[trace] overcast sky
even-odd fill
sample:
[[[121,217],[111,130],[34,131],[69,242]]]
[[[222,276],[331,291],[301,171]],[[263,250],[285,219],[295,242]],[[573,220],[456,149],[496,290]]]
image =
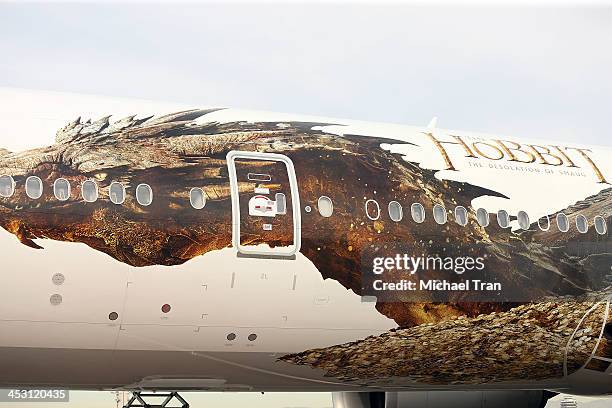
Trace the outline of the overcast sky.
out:
[[[567,6],[559,7],[429,7],[401,4],[376,5],[343,3],[302,5],[256,4],[104,4],[0,4],[0,86],[89,93],[187,103],[195,105],[217,105],[423,125],[438,115],[439,127],[603,144],[609,140],[612,91],[612,8]]]
[[[439,127],[610,145],[612,108],[612,8],[600,6],[578,7],[565,0],[562,7],[471,7],[353,4],[345,1],[334,4],[301,5],[257,4],[104,4],[28,4],[0,3],[0,87],[13,87],[166,101],[202,106],[218,105],[420,125],[426,125],[433,116],[439,116]],[[216,407],[243,406],[272,407],[295,406],[324,407],[331,404],[328,394],[309,394],[296,398],[282,393],[265,397],[243,395],[195,397],[202,405],[214,402]],[[76,393],[74,406],[101,407],[115,406],[109,394]]]

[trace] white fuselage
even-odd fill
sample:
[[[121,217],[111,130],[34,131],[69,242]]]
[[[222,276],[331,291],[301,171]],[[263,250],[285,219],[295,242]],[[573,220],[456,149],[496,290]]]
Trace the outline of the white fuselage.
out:
[[[343,382],[318,369],[276,361],[283,355],[346,343],[381,334],[397,327],[397,323],[377,310],[376,305],[333,279],[325,279],[312,261],[299,252],[292,259],[238,256],[236,245],[207,252],[179,265],[130,266],[81,242],[58,241],[39,236],[34,241],[44,249],[34,249],[21,243],[13,234],[0,227],[0,367],[12,367],[0,375],[0,387],[64,387],[86,389],[137,389],[274,390],[354,390],[366,388],[359,384]],[[509,198],[483,196],[473,200],[473,208],[485,208],[492,214],[503,208],[513,215],[526,210],[533,221],[563,209],[608,187],[612,176],[611,150],[596,147],[564,150],[569,162],[553,167],[521,162],[524,146],[562,146],[554,143],[507,142],[517,161],[503,148],[487,146],[488,136],[442,130],[326,119],[325,131],[334,135],[355,134],[389,139],[389,143],[381,143],[382,150],[402,155],[406,161],[418,163],[421,168],[437,170],[436,179],[466,182],[495,191]],[[80,113],[74,109],[69,117],[43,109],[35,128],[38,141],[26,135],[15,141],[12,133],[3,128],[0,146],[12,151],[52,144],[57,119],[64,123]],[[286,121],[321,122],[319,118],[267,113],[224,110],[208,114],[204,120],[225,123],[232,120],[276,122],[281,126]],[[585,381],[566,377],[533,382],[456,386],[462,388],[572,389],[573,384],[592,383],[590,373]],[[612,391],[612,377],[608,373],[605,382],[598,376],[601,392]],[[457,136],[470,147],[475,156],[470,158]],[[443,145],[427,144],[426,133]],[[39,97],[48,102],[60,96],[47,94]],[[129,103],[119,104],[119,111],[131,111]],[[106,113],[108,102],[100,98],[102,108]],[[427,384],[414,383],[414,388],[429,388]],[[381,203],[379,211],[387,212],[387,203]],[[561,153],[547,150],[557,158]],[[440,241],[447,239],[440,230]],[[496,160],[499,151],[505,156]],[[454,388],[436,385],[431,388]]]

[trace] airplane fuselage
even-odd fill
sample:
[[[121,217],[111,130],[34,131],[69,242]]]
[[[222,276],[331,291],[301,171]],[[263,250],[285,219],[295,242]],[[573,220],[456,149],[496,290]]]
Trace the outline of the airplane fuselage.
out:
[[[0,291],[0,367],[0,387],[63,387],[78,389],[180,389],[257,391],[465,389],[543,389],[603,395],[612,392],[612,317],[609,312],[611,276],[609,234],[612,205],[610,149],[486,136],[444,130],[332,120],[301,120],[228,110],[187,110],[153,118],[102,119],[92,122],[74,121],[59,131],[53,145],[0,154],[0,244],[3,264]]]

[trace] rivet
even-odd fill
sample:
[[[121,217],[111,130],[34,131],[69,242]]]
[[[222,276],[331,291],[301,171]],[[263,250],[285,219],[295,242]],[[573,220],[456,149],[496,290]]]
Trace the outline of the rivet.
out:
[[[63,300],[61,295],[59,294],[54,294],[50,296],[50,301],[51,305],[56,306],[60,305],[61,304]]]
[[[52,283],[58,286],[62,285],[65,281],[65,276],[61,273],[55,273],[52,277]]]

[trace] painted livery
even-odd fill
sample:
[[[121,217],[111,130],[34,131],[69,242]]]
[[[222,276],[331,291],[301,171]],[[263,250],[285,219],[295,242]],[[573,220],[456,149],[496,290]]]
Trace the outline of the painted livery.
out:
[[[0,367],[0,388],[64,387],[77,389],[276,391],[360,391],[335,395],[335,406],[383,406],[385,391],[387,407],[418,403],[415,391],[503,392],[514,402],[523,394],[525,406],[537,406],[551,394],[534,394],[527,390],[602,395],[612,393],[612,318],[610,314],[611,250],[608,229],[612,220],[612,167],[609,148],[536,141],[438,129],[435,125],[413,127],[227,109],[183,109],[158,114],[71,121],[44,142],[13,150],[9,138],[0,153],[0,245],[2,249],[2,283],[0,287]]]

